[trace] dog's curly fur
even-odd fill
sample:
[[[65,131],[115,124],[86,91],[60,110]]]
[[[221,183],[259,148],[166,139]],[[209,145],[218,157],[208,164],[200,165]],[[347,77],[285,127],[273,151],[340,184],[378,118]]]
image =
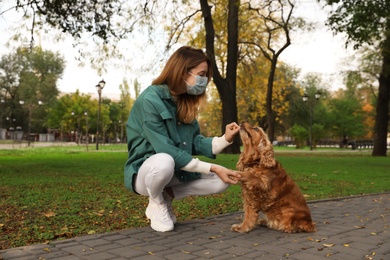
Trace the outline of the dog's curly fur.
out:
[[[244,219],[242,223],[232,225],[231,230],[243,233],[251,231],[257,224],[263,225],[276,230],[280,230],[288,233],[303,232],[314,232],[316,229],[311,217],[311,213],[303,196],[299,188],[287,174],[281,164],[275,160],[273,148],[267,136],[260,127],[252,127],[250,124],[243,122],[240,129],[240,136],[244,147],[236,166],[241,176],[241,180],[242,194],[244,202]],[[264,214],[266,218],[258,220],[260,211]]]

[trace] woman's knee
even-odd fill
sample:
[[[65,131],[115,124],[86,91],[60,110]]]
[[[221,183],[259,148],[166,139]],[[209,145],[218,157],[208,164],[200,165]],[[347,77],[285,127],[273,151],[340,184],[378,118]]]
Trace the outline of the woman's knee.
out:
[[[215,188],[215,193],[220,193],[224,192],[228,187],[229,189],[230,184],[226,183],[222,182],[224,181],[219,181],[217,185],[215,185],[214,190]]]
[[[143,195],[147,195],[148,193],[147,189],[153,188],[149,186],[154,184],[158,186],[164,185],[170,182],[174,175],[174,170],[175,164],[173,158],[169,155],[164,153],[160,153],[152,156],[147,159],[142,165],[137,175],[135,184],[135,188],[137,192]]]
[[[171,155],[164,153],[161,153],[153,155],[153,169],[154,167],[156,171],[160,173],[164,173],[173,176],[174,172],[175,163],[173,158]]]
[[[211,184],[212,193],[214,193],[215,194],[224,192],[230,185],[231,184],[225,183],[215,174],[211,175],[213,176],[211,182],[212,186]]]

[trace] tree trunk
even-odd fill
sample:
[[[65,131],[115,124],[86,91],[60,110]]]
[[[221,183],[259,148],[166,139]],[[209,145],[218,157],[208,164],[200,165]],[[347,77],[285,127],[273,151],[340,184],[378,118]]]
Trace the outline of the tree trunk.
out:
[[[273,86],[276,68],[277,60],[277,56],[274,56],[271,61],[271,65],[267,86],[266,104],[267,120],[267,133],[268,137],[271,142],[274,140],[274,136],[275,120],[273,111],[272,106],[272,100]]]
[[[387,29],[386,39],[384,43],[382,53],[383,59],[382,70],[380,74],[379,81],[379,87],[377,104],[376,111],[376,117],[374,133],[374,147],[372,155],[375,156],[387,156],[387,137],[388,133],[389,111],[390,89],[390,29]]]
[[[294,8],[294,4],[290,1],[285,2],[281,1],[278,2],[280,10],[279,12],[280,18],[278,19],[273,10],[273,2],[269,0],[268,4],[268,8],[263,8],[268,10],[265,15],[260,15],[264,21],[265,26],[266,24],[267,42],[268,42],[267,49],[260,47],[264,57],[270,61],[271,65],[269,73],[267,86],[266,105],[266,123],[266,131],[269,139],[272,143],[275,137],[275,114],[272,108],[272,101],[273,87],[276,70],[277,61],[280,55],[291,43],[290,35],[289,34],[291,26],[289,22]],[[272,42],[278,42],[283,38],[279,36],[275,37],[274,34],[276,30],[282,30],[285,38],[285,42],[277,52],[272,46]],[[271,22],[274,26],[267,26]],[[287,17],[284,15],[287,14]],[[291,8],[288,10],[286,9]]]
[[[237,122],[236,84],[237,70],[238,44],[238,20],[239,0],[229,0],[228,29],[228,53],[226,78],[222,77],[217,65],[214,50],[214,44],[215,34],[211,12],[211,7],[209,5],[207,0],[200,0],[200,3],[206,31],[206,51],[213,64],[213,78],[221,99],[222,105],[222,133],[224,133],[226,125],[233,122]],[[239,136],[236,134],[233,144],[227,147],[224,151],[226,153],[240,153],[240,143]]]
[[[227,124],[234,122],[237,122],[237,111],[236,96],[235,91],[234,89],[234,94],[228,92],[232,92],[230,91],[226,91],[220,92],[220,96],[222,103],[222,132],[225,132],[225,128]],[[235,154],[241,153],[240,152],[240,139],[239,135],[236,135],[234,139],[233,144],[224,149],[224,153]],[[220,86],[224,85],[223,89],[230,89],[234,88],[228,83],[230,82],[225,80],[225,84],[219,84],[219,87]]]

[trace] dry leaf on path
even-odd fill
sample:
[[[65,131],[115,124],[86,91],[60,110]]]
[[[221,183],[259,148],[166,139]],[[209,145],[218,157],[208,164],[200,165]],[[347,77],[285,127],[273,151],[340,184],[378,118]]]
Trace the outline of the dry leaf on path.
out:
[[[323,244],[323,246],[328,247],[332,247],[336,244]]]

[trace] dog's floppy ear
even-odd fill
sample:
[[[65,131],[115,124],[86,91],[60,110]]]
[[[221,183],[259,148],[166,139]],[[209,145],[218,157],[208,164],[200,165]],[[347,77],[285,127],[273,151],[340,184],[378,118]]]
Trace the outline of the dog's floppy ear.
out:
[[[274,151],[272,145],[264,131],[260,131],[262,132],[262,134],[258,149],[259,149],[260,153],[260,164],[265,167],[268,168],[274,167],[276,163],[274,156]]]

